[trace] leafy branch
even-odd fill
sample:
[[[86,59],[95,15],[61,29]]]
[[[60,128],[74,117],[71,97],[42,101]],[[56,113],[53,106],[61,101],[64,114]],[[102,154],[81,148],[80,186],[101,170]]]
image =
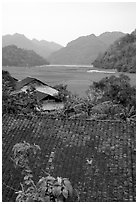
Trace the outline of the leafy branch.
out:
[[[24,175],[24,179],[23,183],[20,183],[21,187],[21,191],[16,191],[17,196],[16,199],[17,202],[63,202],[67,201],[72,198],[75,191],[72,186],[70,182],[67,178],[63,178],[59,177],[55,178],[51,176],[48,173],[44,172],[48,175],[46,177],[42,177],[35,183],[33,179],[33,176],[32,171],[29,164],[29,156],[33,154],[37,157],[37,153],[41,150],[39,146],[34,144],[35,145],[32,145],[24,141],[25,142],[15,144],[12,150],[13,151],[13,155],[12,159],[16,168],[18,167],[22,168],[22,172]]]

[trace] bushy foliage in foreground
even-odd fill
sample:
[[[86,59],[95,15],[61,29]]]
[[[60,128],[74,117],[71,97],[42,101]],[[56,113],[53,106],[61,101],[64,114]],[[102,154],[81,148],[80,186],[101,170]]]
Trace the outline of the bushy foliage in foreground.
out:
[[[66,102],[68,97],[71,95],[70,91],[68,91],[67,86],[68,85],[59,84],[58,85],[54,85],[56,86],[52,87],[59,91],[59,93],[58,98],[62,101]]]
[[[21,92],[18,94],[12,94],[12,90],[13,92],[15,89],[15,84],[16,84],[14,80],[9,73],[10,72],[4,71],[2,73],[2,112],[3,114],[7,113],[11,113],[15,114],[19,113],[26,114],[34,114],[38,113],[37,110],[37,109],[41,110],[41,104],[42,103],[38,102],[35,89],[32,87],[25,92]]]
[[[115,119],[127,120],[131,118],[135,118],[136,112],[136,88],[130,85],[130,80],[128,76],[121,74],[120,76],[116,77],[117,76],[112,76],[104,78],[98,82],[94,82],[89,88],[87,92],[87,97],[85,98],[79,98],[78,96],[70,95],[67,100],[65,104],[64,108],[60,113],[59,115],[63,117],[75,118],[100,119]]]
[[[105,101],[109,100],[114,102],[115,103],[122,105],[125,107],[129,106],[127,105],[136,106],[136,88],[130,85],[130,79],[128,76],[121,74],[121,75],[117,77],[113,75],[113,76],[103,78],[103,79],[98,82],[94,82],[92,86],[90,86],[90,90],[93,89],[96,91],[102,91],[102,96],[101,101]]]
[[[39,112],[36,110],[40,109],[39,110],[41,109],[41,104],[38,102],[35,90],[31,90],[31,89],[26,92],[22,92],[18,94],[14,95],[11,95],[11,93],[7,87],[3,86],[2,103],[2,110],[3,114],[7,113],[18,114],[36,114]]]
[[[15,86],[16,86],[16,82],[14,78],[12,77],[8,71],[2,70],[2,83],[9,88],[9,89],[14,90]]]
[[[36,157],[35,161],[36,165],[39,158],[38,154],[41,150],[39,146],[34,144],[35,145],[31,145],[31,144],[24,141],[23,143],[19,143],[15,144],[12,150],[13,151],[13,155],[12,159],[16,168],[21,168],[21,171],[24,176],[24,180],[22,185],[21,183],[21,187],[22,189],[20,191],[16,192],[18,194],[16,198],[17,203],[18,202],[63,202],[67,200],[72,197],[73,193],[73,189],[71,184],[69,180],[67,178],[63,178],[59,177],[55,178],[47,174],[47,176],[45,177],[41,177],[36,184],[33,179],[33,173],[30,167],[30,162],[31,164],[32,157]]]

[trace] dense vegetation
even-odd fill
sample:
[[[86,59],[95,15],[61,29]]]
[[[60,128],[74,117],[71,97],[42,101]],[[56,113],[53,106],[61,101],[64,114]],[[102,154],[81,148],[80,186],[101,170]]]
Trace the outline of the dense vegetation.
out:
[[[61,101],[66,102],[69,95],[71,95],[71,92],[68,91],[67,86],[68,85],[59,84],[58,85],[54,85],[56,86],[52,87],[59,91],[58,97]]]
[[[104,78],[98,82],[94,82],[92,86],[90,86],[90,89],[94,89],[96,91],[102,91],[102,96],[101,101],[105,101],[109,100],[122,105],[126,107],[126,106],[130,105],[136,107],[136,91],[135,87],[132,87],[129,82],[130,82],[130,78],[127,76],[122,74],[118,77],[113,76],[115,75],[108,77]]]
[[[35,51],[30,50],[26,50],[19,48],[18,47],[14,45],[12,45],[2,48],[2,65],[5,66],[37,66],[42,65],[49,64],[46,60],[34,52]]]
[[[94,82],[87,91],[87,97],[81,98],[76,95],[71,94],[67,89],[67,86],[61,84],[54,87],[59,91],[59,97],[64,103],[64,108],[51,113],[54,117],[61,118],[72,118],[103,119],[126,120],[134,118],[135,120],[136,112],[136,88],[130,85],[130,80],[128,76],[122,74],[118,77],[112,76],[104,78],[98,82]],[[11,90],[10,86],[8,84],[12,82],[12,78],[8,73],[8,80],[7,77],[3,78],[3,114],[8,112],[17,113],[21,113],[25,114],[29,113],[36,114],[38,113],[41,114],[41,111],[37,111],[38,109],[41,110],[41,104],[37,100],[36,94],[34,89],[29,89],[27,93],[21,93],[15,96],[10,94]]]
[[[70,94],[65,102],[65,104],[64,109],[60,112],[59,117],[80,118],[85,119],[83,118],[92,119],[101,119],[128,120],[134,118],[135,120],[136,110],[136,88],[130,85],[130,80],[128,76],[121,74],[119,77],[113,76],[108,77],[104,78],[98,82],[94,82],[89,88],[87,92],[87,97],[85,98],[80,98],[76,95],[74,95]]]
[[[15,86],[16,82],[15,81],[7,71],[2,71],[2,112],[3,114],[7,113],[18,114],[16,113],[29,114],[35,114],[37,113],[36,109],[41,109],[41,105],[40,102],[38,102],[36,93],[34,88],[30,88],[27,92],[22,92],[18,94],[14,95],[11,94],[11,92],[15,90]]]
[[[18,196],[17,194],[16,201],[19,202],[61,202],[70,201],[70,198],[74,197],[73,196],[73,188],[70,182],[67,178],[63,178],[59,177],[55,178],[49,174],[54,154],[54,152],[51,153],[48,163],[49,163],[49,171],[46,172],[46,176],[45,177],[39,176],[39,180],[35,183],[33,176],[32,166],[37,168],[40,164],[40,158],[41,150],[40,146],[36,145],[37,144],[31,145],[31,144],[24,141],[25,142],[21,142],[14,145],[12,151],[13,152],[12,156],[12,160],[14,164],[15,168],[17,168],[21,170],[21,174],[24,175],[23,183],[21,183],[21,190],[17,192]]]
[[[6,86],[5,87],[6,89],[6,87],[12,90],[14,90],[14,89],[16,85],[16,79],[13,78],[8,71],[2,70],[2,85]]]
[[[136,71],[136,30],[130,34],[128,34],[118,40],[103,54],[99,55],[99,57],[92,63],[95,67],[109,69],[116,69],[120,72],[126,72],[135,73]]]
[[[129,84],[130,79],[125,75],[107,77],[98,82],[94,82],[89,88],[87,92],[87,98],[81,98],[68,92],[67,87],[61,84],[55,87],[60,91],[59,97],[63,99],[65,103],[65,108],[61,111],[54,112],[54,118],[46,117],[40,116],[31,118],[31,114],[37,114],[36,107],[38,105],[35,96],[35,90],[30,90],[26,93],[22,93],[16,96],[11,95],[11,91],[15,88],[15,81],[8,72],[2,71],[3,93],[3,170],[3,201],[24,201],[22,202],[37,201],[41,202],[54,201],[76,201],[89,202],[135,201],[135,144],[135,121],[129,120],[135,118],[136,106],[136,89]],[[106,121],[96,120],[83,120],[86,119],[107,119]],[[72,187],[77,190],[75,195],[72,194]],[[71,118],[78,118],[78,120],[67,120]],[[129,122],[123,122],[119,120],[126,120]],[[118,120],[120,121],[110,121],[111,119]],[[15,114],[20,113],[21,115]]]

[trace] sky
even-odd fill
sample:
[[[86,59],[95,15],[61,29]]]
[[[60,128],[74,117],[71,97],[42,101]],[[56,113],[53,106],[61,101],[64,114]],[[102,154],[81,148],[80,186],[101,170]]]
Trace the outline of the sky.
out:
[[[136,27],[136,2],[102,2],[97,1],[96,3],[92,1],[66,1],[28,0],[2,0],[2,35],[18,33],[23,34],[30,39],[37,38],[35,39],[42,40],[53,41],[60,44],[64,46],[69,42],[81,36],[84,36],[92,34],[99,35],[104,32],[109,31],[120,31],[126,33],[131,33]]]

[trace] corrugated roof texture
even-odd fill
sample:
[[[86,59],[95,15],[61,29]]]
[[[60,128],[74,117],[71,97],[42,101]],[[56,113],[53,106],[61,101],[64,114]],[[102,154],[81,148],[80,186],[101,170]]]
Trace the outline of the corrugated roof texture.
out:
[[[41,148],[41,165],[33,178],[38,180],[38,176],[42,169],[46,171],[50,155],[54,150],[55,156],[53,162],[53,167],[51,170],[51,175],[65,177],[69,178],[73,186],[78,189],[81,202],[95,202],[125,201],[135,201],[135,125],[130,124],[117,121],[98,121],[76,120],[59,120],[42,117],[4,115],[3,118],[3,191],[3,201],[15,201],[16,195],[14,189],[20,189],[20,183],[22,180],[19,170],[15,169],[11,160],[11,152],[13,145],[24,140],[32,144],[33,143],[38,144]]]

